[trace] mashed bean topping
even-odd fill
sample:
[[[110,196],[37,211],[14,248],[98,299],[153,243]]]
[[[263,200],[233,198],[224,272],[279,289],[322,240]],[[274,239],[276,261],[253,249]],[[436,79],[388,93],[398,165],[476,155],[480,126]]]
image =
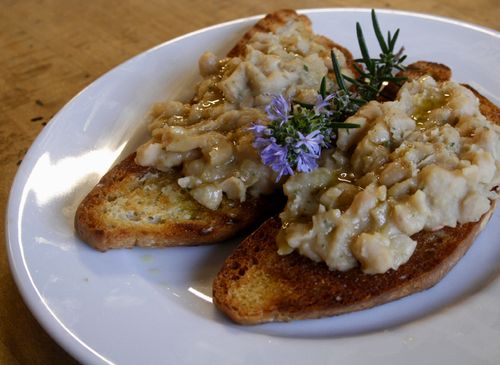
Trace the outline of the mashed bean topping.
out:
[[[197,86],[195,95],[191,103],[169,101],[155,105],[150,115],[149,129],[151,133],[151,139],[137,150],[136,162],[141,165],[152,166],[160,170],[167,170],[174,167],[181,167],[184,176],[177,181],[181,187],[188,189],[193,198],[210,209],[217,209],[224,195],[233,200],[243,202],[249,196],[257,196],[274,191],[277,185],[275,172],[261,162],[259,154],[252,146],[254,138],[248,127],[255,122],[267,123],[265,107],[274,95],[282,94],[287,98],[314,104],[321,79],[328,74],[332,76],[330,52],[320,37],[315,35],[308,24],[291,21],[274,33],[256,33],[249,41],[242,56],[219,59],[211,52],[204,53],[199,59],[199,69],[202,79]],[[341,51],[334,49],[344,74],[353,76]]]
[[[371,102],[361,108],[357,114],[346,121],[359,124],[361,128],[340,130],[336,150],[324,152],[322,167],[310,173],[293,175],[283,186],[288,199],[287,207],[281,215],[284,226],[278,237],[280,253],[285,254],[295,250],[316,261],[325,261],[331,269],[345,271],[360,264],[363,271],[370,274],[383,273],[390,269],[396,269],[410,258],[417,243],[409,237],[422,230],[437,230],[444,226],[454,227],[458,224],[477,221],[489,210],[492,200],[498,196],[495,190],[500,183],[500,128],[480,114],[478,100],[471,91],[453,82],[436,83],[430,76],[403,85],[396,101],[383,103]]]

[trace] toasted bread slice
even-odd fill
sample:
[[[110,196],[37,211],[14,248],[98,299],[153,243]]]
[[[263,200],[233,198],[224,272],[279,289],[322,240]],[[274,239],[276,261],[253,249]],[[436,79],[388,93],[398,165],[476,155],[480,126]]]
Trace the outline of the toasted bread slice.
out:
[[[383,274],[372,275],[364,274],[358,267],[345,272],[330,271],[324,263],[317,263],[295,252],[289,255],[278,256],[275,238],[281,226],[279,218],[272,218],[267,221],[255,232],[238,246],[236,250],[226,261],[213,282],[213,300],[216,306],[236,322],[242,324],[254,324],[276,321],[284,321],[331,316],[373,307],[427,289],[439,282],[467,251],[480,231],[485,227],[495,208],[495,201],[490,209],[478,222],[463,224],[454,228],[446,227],[434,232],[422,231],[411,237],[417,242],[417,247],[410,260],[395,271],[391,270]],[[439,81],[447,81],[451,76],[451,72],[446,66],[422,61],[409,67],[405,74],[409,79],[429,74],[436,76]],[[497,124],[500,124],[500,109],[469,86],[465,85],[474,92],[479,99],[481,113]]]
[[[86,242],[97,249],[103,251],[113,248],[129,248],[134,246],[155,247],[190,245],[219,241],[226,239],[257,221],[262,217],[261,221],[268,217],[261,212],[272,212],[277,200],[270,196],[259,199],[250,199],[243,203],[235,202],[225,199],[218,210],[212,211],[197,202],[176,183],[180,175],[177,171],[162,172],[150,167],[139,166],[134,161],[135,154],[132,154],[108,172],[82,202],[78,208],[75,217],[75,225],[78,235]]]
[[[409,79],[416,79],[427,74],[439,82],[448,81],[451,79],[452,73],[451,69],[447,66],[442,64],[426,61],[418,61],[407,66],[405,70],[398,72],[397,77],[405,77]],[[380,102],[394,100],[400,88],[400,85],[393,83],[389,83],[382,91],[379,98]]]
[[[246,45],[251,38],[257,33],[262,32],[262,33],[275,32],[281,27],[285,26],[289,21],[302,22],[307,28],[311,29],[312,25],[310,19],[306,16],[297,14],[295,10],[287,9],[283,9],[267,15],[253,26],[250,30],[246,32],[237,44],[229,51],[228,56],[232,57],[240,55],[245,52]],[[355,71],[352,66],[354,62],[351,54],[349,50],[326,37],[321,35],[315,35],[315,41],[328,49],[335,48],[339,49],[345,56],[347,65],[348,65],[354,73]]]
[[[256,324],[266,322],[316,318],[336,315],[368,308],[388,302],[431,287],[443,278],[446,274],[465,253],[481,230],[487,223],[494,209],[493,206],[488,213],[483,216],[480,222],[464,224],[456,228],[444,228],[435,232],[423,231],[411,237],[417,242],[417,248],[409,261],[397,270],[377,275],[366,275],[358,267],[345,272],[330,271],[324,263],[317,263],[295,252],[289,255],[278,256],[275,238],[281,226],[279,218],[269,219],[255,232],[240,244],[232,255],[227,260],[213,283],[213,298],[215,305],[236,322],[242,324]]]
[[[270,196],[257,199],[251,199],[242,204],[231,202],[225,199],[218,211],[213,211],[199,204],[186,192],[180,189],[176,181],[181,175],[176,171],[164,172],[136,165],[133,157],[129,156],[108,173],[80,204],[75,217],[76,232],[83,241],[102,251],[113,248],[128,248],[136,246],[158,247],[212,243],[228,239],[255,222],[261,222],[273,215],[284,205],[283,198]],[[291,10],[281,10],[268,15],[253,26],[230,52],[228,56],[237,56],[245,53],[245,46],[256,32],[274,32],[291,22],[301,22],[310,30],[311,24],[308,18]],[[344,54],[348,64],[352,66],[352,56],[347,50],[324,37],[316,36],[317,41],[329,47],[338,47]]]
[[[410,79],[416,79],[424,75],[429,75],[437,81],[447,81],[451,79],[452,73],[451,69],[448,66],[438,63],[426,61],[418,61],[411,64],[403,71],[397,74],[400,76],[404,76]]]

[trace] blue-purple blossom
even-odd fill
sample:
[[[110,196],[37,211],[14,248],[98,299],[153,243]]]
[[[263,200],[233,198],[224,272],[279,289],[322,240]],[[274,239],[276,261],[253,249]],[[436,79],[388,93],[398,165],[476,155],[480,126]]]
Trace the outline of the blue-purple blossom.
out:
[[[297,156],[297,171],[299,172],[303,172],[307,173],[312,171],[318,167],[317,158],[319,157],[316,155],[311,154],[304,151],[300,151]]]
[[[269,138],[258,137],[257,136],[252,144],[253,147],[259,150],[261,150],[266,147],[272,142]]]
[[[334,98],[335,94],[330,94],[328,95],[323,99],[322,95],[318,93],[317,98],[315,104],[313,108],[315,115],[318,115],[323,114],[329,117],[332,113],[333,112],[327,109],[327,108],[330,104],[330,100]]]
[[[261,150],[262,149],[269,145],[271,142],[275,142],[276,140],[272,137],[268,137],[272,135],[272,130],[270,130],[267,126],[255,123],[252,123],[252,126],[247,129],[255,134],[255,139],[252,145],[257,149]]]
[[[248,130],[259,136],[265,133],[268,128],[267,126],[261,124],[253,123],[252,122],[252,126],[248,128]]]
[[[299,140],[295,146],[296,149],[300,149],[303,145],[307,149],[310,154],[319,157],[321,150],[321,146],[323,142],[324,137],[319,130],[314,130],[314,131],[305,136],[299,131],[297,131],[297,135],[299,136]]]
[[[263,163],[271,167],[274,171],[278,172],[278,175],[276,181],[279,181],[283,175],[293,175],[293,171],[288,161],[288,149],[286,146],[282,146],[275,143],[275,141],[271,141],[261,152],[261,156]]]
[[[276,182],[277,182],[285,175],[294,175],[293,170],[289,164],[288,161],[285,160],[285,162],[279,166],[278,177],[277,175]],[[275,171],[277,171],[276,169]]]
[[[291,106],[290,102],[281,95],[273,96],[271,103],[265,108],[268,117],[271,121],[280,120],[280,125],[287,121],[290,117],[289,113],[291,110]]]
[[[254,133],[255,139],[252,145],[258,150],[260,150],[260,153],[263,163],[271,167],[273,171],[277,172],[278,174],[276,181],[279,181],[283,175],[293,175],[293,170],[288,161],[288,150],[287,146],[282,146],[276,143],[276,139],[272,135],[272,130],[266,126],[254,123],[247,129]]]
[[[294,171],[308,173],[317,168],[322,148],[330,148],[332,141],[335,137],[335,129],[342,128],[339,119],[338,103],[343,101],[343,95],[335,92],[324,97],[324,89],[317,97],[314,105],[305,105],[298,103],[299,107],[294,107],[291,102],[282,95],[273,96],[271,102],[264,108],[270,123],[264,125],[255,123],[247,129],[253,132],[255,137],[253,145],[260,154],[262,162],[276,172],[278,181],[285,175],[293,175]],[[351,128],[353,125],[345,126]]]

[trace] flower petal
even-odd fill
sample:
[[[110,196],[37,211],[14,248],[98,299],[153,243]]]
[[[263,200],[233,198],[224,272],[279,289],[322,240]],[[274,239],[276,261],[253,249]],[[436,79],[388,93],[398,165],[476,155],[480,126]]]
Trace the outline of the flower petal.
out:
[[[283,123],[287,121],[290,118],[289,113],[291,111],[291,107],[290,102],[281,95],[273,96],[271,103],[266,106],[265,110],[269,119],[272,121],[279,120]]]
[[[306,172],[306,173],[310,172],[318,167],[317,160],[318,156],[316,156],[302,151],[298,154],[297,159],[297,171],[302,172]]]

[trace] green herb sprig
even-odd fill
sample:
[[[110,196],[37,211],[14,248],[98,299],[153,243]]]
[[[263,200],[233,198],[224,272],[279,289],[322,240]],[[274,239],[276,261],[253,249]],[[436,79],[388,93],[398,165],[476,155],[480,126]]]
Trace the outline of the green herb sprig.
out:
[[[351,78],[345,75],[342,75],[344,79],[352,83],[356,88],[361,98],[367,102],[371,100],[375,100],[381,93],[384,88],[391,82],[400,84],[406,80],[406,77],[397,77],[393,74],[398,71],[404,71],[405,68],[403,64],[407,56],[403,54],[405,47],[401,47],[398,52],[394,52],[399,33],[399,29],[396,30],[392,36],[389,30],[387,34],[387,39],[385,39],[380,28],[375,11],[372,8],[371,15],[372,24],[381,52],[378,58],[372,58],[369,53],[361,26],[358,21],[356,24],[356,30],[358,42],[362,57],[354,60],[354,67],[359,75],[356,79]]]

